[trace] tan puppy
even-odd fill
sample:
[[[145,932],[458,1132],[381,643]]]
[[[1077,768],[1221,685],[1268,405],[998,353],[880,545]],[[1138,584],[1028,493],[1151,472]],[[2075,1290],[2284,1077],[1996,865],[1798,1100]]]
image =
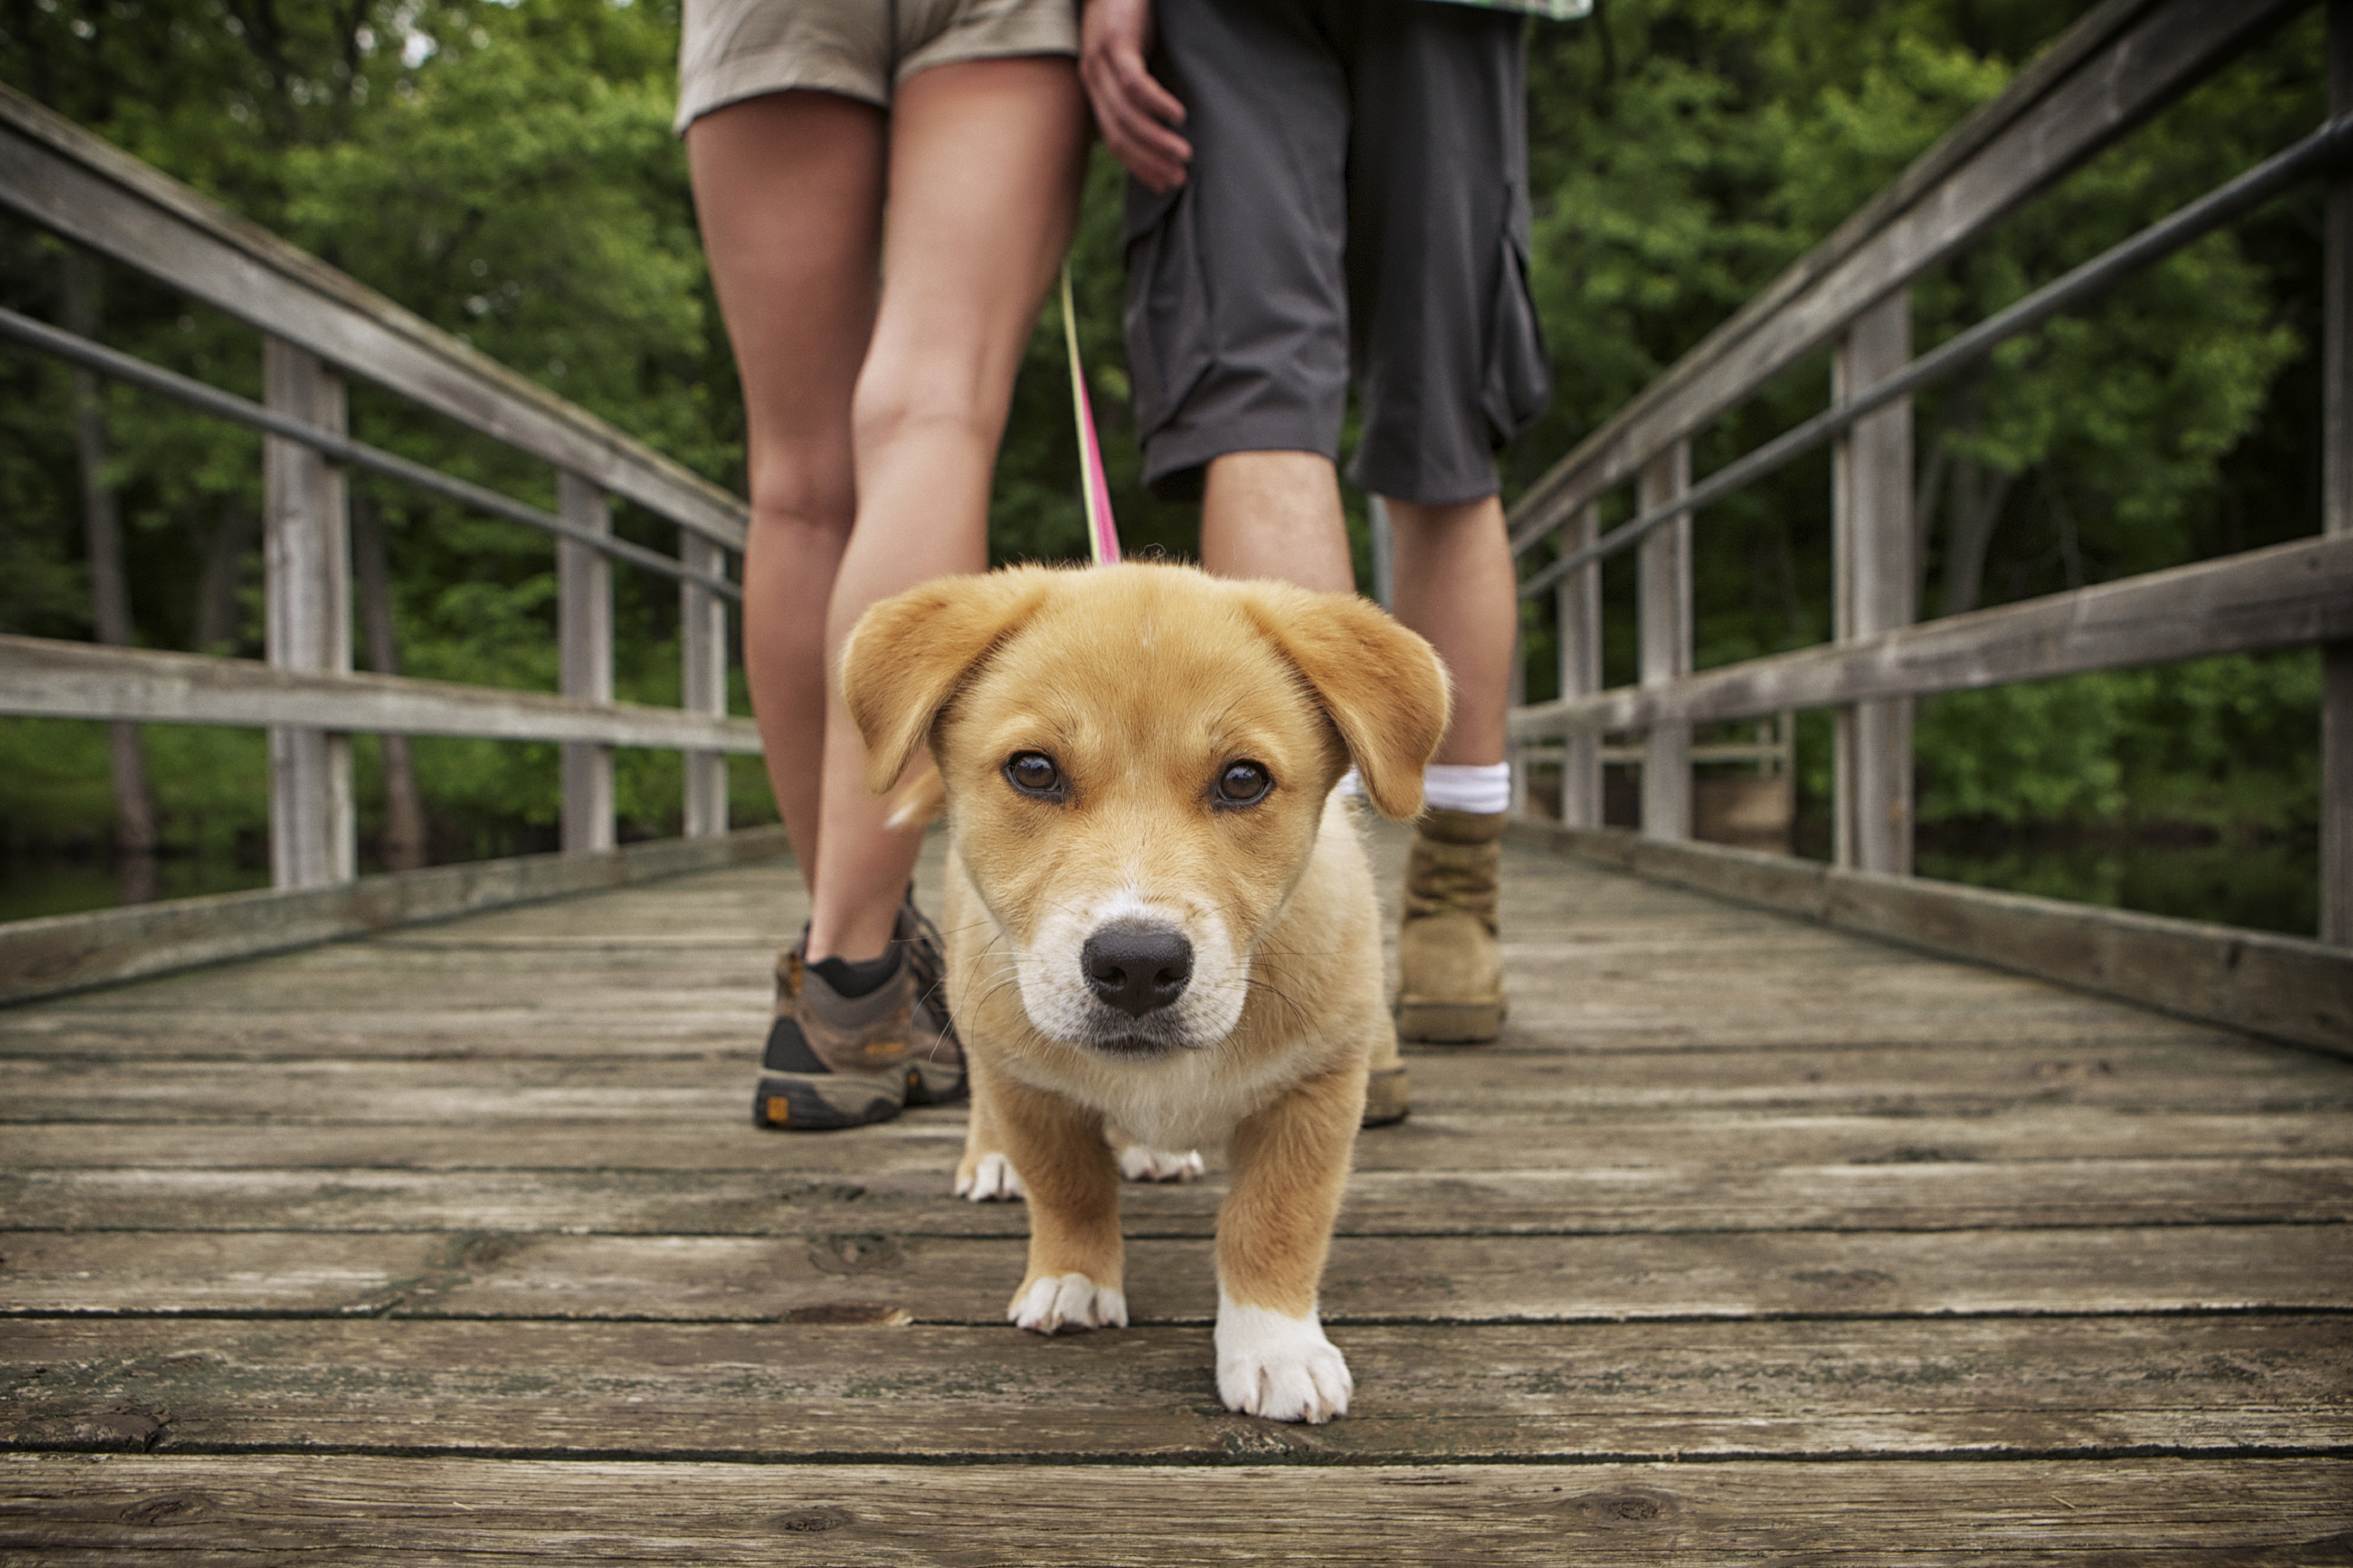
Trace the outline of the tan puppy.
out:
[[[1396,818],[1419,811],[1421,773],[1448,719],[1447,678],[1430,647],[1365,600],[1271,584],[1222,582],[1184,566],[1133,564],[1084,570],[1026,568],[931,583],[870,609],[842,656],[847,700],[870,749],[869,786],[890,790],[928,737],[944,791],[951,847],[945,920],[950,1006],[965,1046],[975,1103],[959,1187],[970,1189],[988,1162],[1009,1163],[1031,1210],[1028,1271],[1008,1316],[1037,1331],[1125,1324],[1117,1158],[1106,1136],[1131,1138],[1130,1174],[1182,1173],[1151,1152],[1228,1142],[1232,1182],[1217,1232],[1219,1388],[1229,1408],[1281,1419],[1323,1421],[1345,1411],[1352,1380],[1317,1320],[1317,1289],[1341,1200],[1384,1004],[1377,902],[1357,830],[1333,788],[1353,761],[1375,805]]]

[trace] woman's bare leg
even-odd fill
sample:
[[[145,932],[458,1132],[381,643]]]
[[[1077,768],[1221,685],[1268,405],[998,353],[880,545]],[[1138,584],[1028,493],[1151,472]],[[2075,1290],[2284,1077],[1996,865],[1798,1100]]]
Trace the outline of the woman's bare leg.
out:
[[[935,576],[986,569],[987,501],[1013,381],[1044,293],[1066,251],[1085,156],[1086,120],[1073,60],[1059,56],[958,63],[922,72],[900,85],[892,111],[882,296],[853,409],[858,519],[835,581],[826,631],[828,662],[869,605]],[[921,835],[884,827],[887,805],[863,788],[864,749],[834,686],[829,685],[818,848],[807,956],[867,960],[886,952]]]
[[[818,854],[827,678],[825,631],[828,598],[857,510],[849,405],[876,319],[887,121],[877,107],[828,92],[793,91],[741,101],[695,120],[686,137],[700,223],[723,312],[734,347],[746,409],[751,517],[744,573],[744,658],[773,791],[805,879],[814,883]]]

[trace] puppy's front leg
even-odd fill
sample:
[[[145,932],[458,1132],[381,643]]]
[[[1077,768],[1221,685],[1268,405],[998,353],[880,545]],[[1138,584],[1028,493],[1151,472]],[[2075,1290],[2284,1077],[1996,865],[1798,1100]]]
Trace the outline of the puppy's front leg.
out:
[[[1305,1082],[1239,1126],[1232,1141],[1232,1190],[1219,1217],[1217,1242],[1220,1300],[1215,1333],[1219,1390],[1228,1408],[1274,1419],[1321,1423],[1345,1413],[1354,1384],[1344,1358],[1323,1333],[1317,1310],[1318,1289],[1344,1191],[1365,1093],[1365,1070],[1360,1064]]]
[[[955,1195],[977,1203],[1023,1197],[1021,1179],[1005,1152],[996,1110],[996,1083],[969,1055],[970,1104],[966,1144],[956,1171],[954,1186]]]
[[[1123,1243],[1118,1221],[1119,1170],[1103,1135],[1102,1117],[1056,1095],[999,1079],[993,1087],[997,1125],[1006,1152],[1026,1191],[1030,1225],[1027,1277],[1008,1309],[1008,1318],[1024,1328],[1050,1334],[1060,1328],[1125,1327]]]

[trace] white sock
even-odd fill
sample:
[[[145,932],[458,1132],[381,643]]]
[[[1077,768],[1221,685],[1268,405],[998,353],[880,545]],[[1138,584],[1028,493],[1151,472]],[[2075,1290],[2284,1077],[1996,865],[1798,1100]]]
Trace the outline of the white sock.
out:
[[[1424,771],[1424,801],[1428,806],[1492,816],[1510,809],[1510,763],[1501,763],[1493,765],[1429,764]],[[1335,787],[1342,795],[1362,798],[1365,793],[1357,770],[1352,766]]]
[[[1431,763],[1424,769],[1424,796],[1427,806],[1479,815],[1498,815],[1510,809],[1511,771],[1508,762],[1487,765]]]

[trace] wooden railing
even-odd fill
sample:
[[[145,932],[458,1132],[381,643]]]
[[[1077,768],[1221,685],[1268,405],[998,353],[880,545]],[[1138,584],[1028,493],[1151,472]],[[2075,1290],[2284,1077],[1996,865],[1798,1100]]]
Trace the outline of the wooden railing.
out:
[[[1904,175],[1632,400],[1525,494],[1509,520],[1516,556],[1550,540],[1553,558],[1523,573],[1522,595],[1552,595],[1558,630],[1558,698],[1513,710],[1509,730],[1522,765],[1537,747],[1559,760],[1561,825],[1572,833],[1601,827],[1602,738],[1612,731],[1641,734],[1642,838],[1673,844],[1691,837],[1693,726],[1812,707],[1836,708],[1834,865],[1907,877],[1913,861],[1912,705],[1931,693],[2210,655],[2319,644],[2326,651],[2321,940],[2353,945],[2353,3],[2330,4],[2330,120],[2293,147],[1929,353],[1914,357],[1908,286],[2302,8],[2307,0],[2112,0],[2085,17],[1988,105],[1925,153]],[[2327,180],[2325,526],[2323,536],[1916,626],[1911,394],[1982,358],[1998,344],[2295,185]],[[1694,673],[1690,560],[1697,509],[1823,445],[1833,449],[1834,642]],[[1829,344],[1834,359],[1830,409],[1694,483],[1692,438],[1793,363]],[[1641,679],[1634,687],[1600,690],[1600,563],[1638,551]],[[1630,521],[1600,534],[1603,497],[1630,483],[1638,490]]]
[[[254,327],[263,335],[265,398],[259,405],[15,313],[0,310],[0,337],[263,431],[267,662],[12,637],[0,637],[0,712],[100,720],[253,725],[269,729],[271,865],[281,891],[350,884],[358,870],[349,736],[354,732],[490,737],[563,743],[562,845],[568,854],[611,850],[616,841],[612,747],[675,747],[686,752],[684,834],[703,838],[727,832],[726,754],[760,751],[754,726],[726,715],[727,601],[740,597],[725,562],[744,544],[747,511],[741,500],[321,262],[7,89],[0,86],[0,206]],[[353,672],[351,553],[345,471],[364,468],[557,536],[561,693],[552,695]],[[360,376],[555,468],[559,510],[554,514],[349,438],[344,418],[344,376]],[[679,711],[614,702],[610,571],[614,560],[677,579],[681,594],[683,707]],[[607,497],[619,496],[678,525],[680,552],[674,559],[613,536]]]

